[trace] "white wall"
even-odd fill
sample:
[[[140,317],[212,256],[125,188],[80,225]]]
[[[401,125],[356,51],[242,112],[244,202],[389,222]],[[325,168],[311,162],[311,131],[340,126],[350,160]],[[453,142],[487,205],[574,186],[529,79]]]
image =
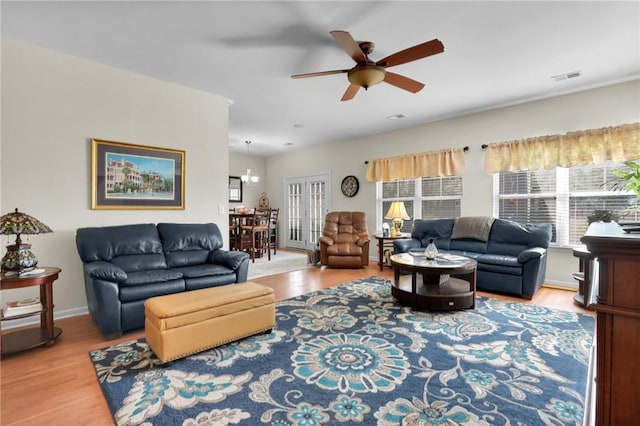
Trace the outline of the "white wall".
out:
[[[268,158],[267,162],[268,184],[267,188],[272,197],[284,205],[283,182],[286,177],[307,175],[328,171],[332,172],[332,210],[359,210],[368,212],[368,224],[370,232],[376,231],[375,202],[375,184],[365,181],[365,160],[408,153],[436,150],[449,147],[471,147],[465,155],[466,170],[464,178],[462,215],[492,215],[492,177],[483,171],[484,154],[481,145],[515,139],[609,126],[639,121],[640,115],[640,80],[629,82],[569,95],[448,119],[398,131],[311,148]],[[571,274],[577,267],[577,260],[572,257],[571,249],[550,249],[549,254],[546,282],[573,284]],[[359,193],[353,198],[345,198],[340,191],[340,183],[344,176],[353,174],[359,178],[361,185]],[[370,245],[372,259],[377,256],[375,243]],[[284,219],[279,234],[284,235]]]
[[[61,53],[6,39],[2,39],[2,105],[0,207],[2,215],[17,208],[39,219],[53,229],[54,233],[31,236],[29,240],[41,266],[59,266],[63,271],[54,285],[54,300],[57,314],[62,311],[85,310],[86,304],[81,264],[75,246],[75,232],[78,227],[153,222],[214,222],[218,224],[224,237],[228,234],[228,103],[224,98],[79,59]],[[90,140],[96,138],[186,151],[185,210],[90,210]],[[1,293],[2,301],[38,294],[36,288]],[[11,244],[16,236],[10,236],[6,241]]]
[[[260,178],[256,184],[249,185],[243,184],[243,199],[241,203],[229,203],[231,209],[239,206],[243,206],[249,209],[257,207],[262,193],[267,191],[267,184],[268,178],[266,172],[266,159],[262,157],[253,156],[231,152],[229,152],[229,174],[233,176],[241,176],[246,173],[247,168],[251,169],[252,174]],[[270,199],[273,208],[278,206],[273,204],[273,200]],[[266,195],[270,198],[268,193]]]

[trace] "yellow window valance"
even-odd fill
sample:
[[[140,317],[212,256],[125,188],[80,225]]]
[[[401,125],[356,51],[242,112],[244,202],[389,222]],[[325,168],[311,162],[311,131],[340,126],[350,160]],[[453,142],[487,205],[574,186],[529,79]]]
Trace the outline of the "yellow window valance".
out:
[[[378,181],[390,181],[402,179],[409,179],[421,177],[429,177],[463,175],[465,166],[464,157],[464,148],[452,148],[438,151],[432,151],[428,152],[407,154],[399,156],[370,160],[366,172],[366,179],[371,182]]]
[[[557,166],[564,167],[591,164],[598,164],[608,160],[619,162],[630,160],[636,160],[640,158],[640,123],[633,123],[616,126],[567,133],[563,135],[551,135],[491,144],[487,146],[484,169],[488,173],[495,173],[505,171],[551,169]]]

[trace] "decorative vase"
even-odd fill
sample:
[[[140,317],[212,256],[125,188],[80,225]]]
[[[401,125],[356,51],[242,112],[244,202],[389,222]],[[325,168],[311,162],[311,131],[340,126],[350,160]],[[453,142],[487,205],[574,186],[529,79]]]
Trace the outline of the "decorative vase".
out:
[[[434,242],[434,241],[433,237],[429,239],[429,243],[427,246],[425,250],[425,255],[427,260],[434,260],[438,254],[438,250]]]

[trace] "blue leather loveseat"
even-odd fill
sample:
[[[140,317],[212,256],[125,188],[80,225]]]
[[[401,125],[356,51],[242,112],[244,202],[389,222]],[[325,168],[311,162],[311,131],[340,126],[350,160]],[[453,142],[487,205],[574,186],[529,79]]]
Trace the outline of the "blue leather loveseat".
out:
[[[144,301],[151,297],[246,281],[250,256],[243,252],[222,250],[223,241],[218,225],[211,223],[199,224],[160,223],[156,224],[139,224],[116,226],[80,228],[76,234],[76,244],[83,266],[86,294],[89,312],[102,333],[108,338],[117,338],[124,332],[144,327]]]
[[[456,254],[475,259],[477,263],[476,286],[479,290],[517,295],[530,300],[544,282],[548,249],[552,234],[552,224],[540,224],[527,228],[513,221],[483,217],[461,217],[455,219],[415,220],[413,226],[410,239],[394,240],[394,253],[414,251],[424,251],[429,242],[429,238],[433,238],[439,252]]]

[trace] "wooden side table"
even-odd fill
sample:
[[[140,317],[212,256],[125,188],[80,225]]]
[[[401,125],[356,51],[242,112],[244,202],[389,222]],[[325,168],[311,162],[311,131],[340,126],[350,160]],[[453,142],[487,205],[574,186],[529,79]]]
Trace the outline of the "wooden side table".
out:
[[[579,272],[573,273],[573,278],[577,280],[579,286],[577,294],[573,298],[574,302],[580,306],[587,308],[587,300],[589,296],[591,284],[592,264],[594,260],[592,255],[586,247],[582,246],[583,247],[574,248],[572,252],[574,257],[579,258]]]
[[[43,267],[44,272],[36,275],[29,275],[21,277],[12,276],[8,277],[4,276],[0,277],[0,290],[7,290],[16,289],[33,286],[40,286],[40,300],[44,308],[40,313],[40,327],[34,327],[11,331],[2,334],[1,351],[2,356],[21,351],[45,345],[54,343],[55,339],[61,335],[62,331],[60,328],[54,326],[53,315],[53,283],[57,278],[62,269],[55,267]],[[19,318],[24,318],[35,313],[4,319],[2,321],[8,321]]]
[[[401,233],[400,236],[383,236],[384,235],[379,233],[373,235],[378,241],[379,260],[378,264],[381,272],[385,264],[384,261],[384,249],[385,247],[389,248],[393,248],[393,240],[410,238],[412,234],[408,233]],[[392,267],[389,263],[387,266]]]

